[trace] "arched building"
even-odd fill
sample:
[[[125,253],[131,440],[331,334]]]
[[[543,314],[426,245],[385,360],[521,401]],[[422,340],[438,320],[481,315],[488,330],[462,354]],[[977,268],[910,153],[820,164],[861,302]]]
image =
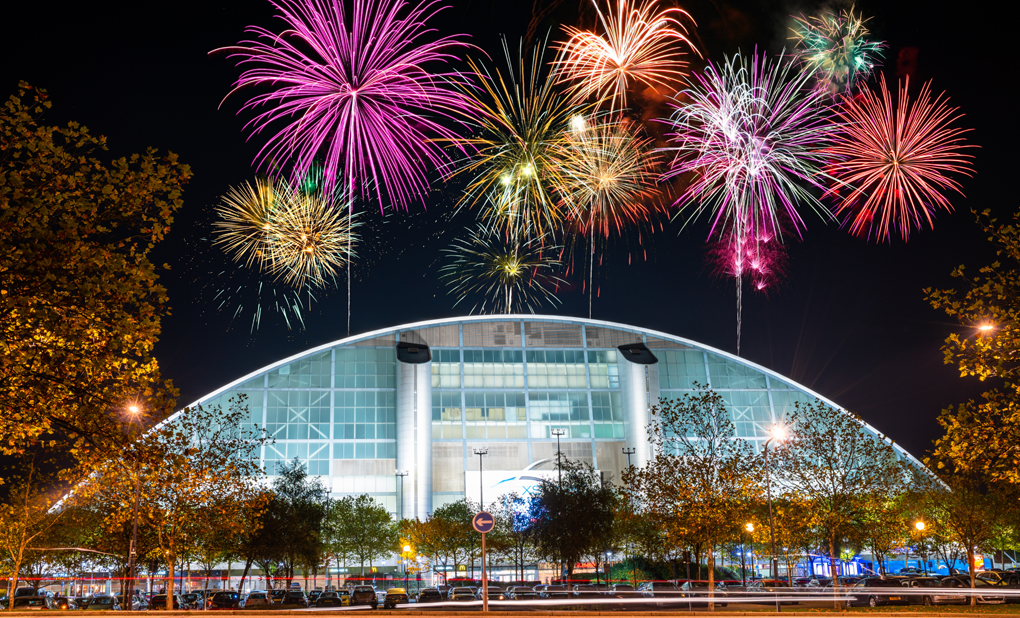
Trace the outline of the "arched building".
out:
[[[595,320],[547,316],[504,315],[463,317],[408,324],[343,339],[279,361],[232,382],[195,403],[224,406],[236,392],[248,395],[250,422],[264,428],[277,439],[260,454],[270,476],[281,463],[297,458],[336,496],[368,493],[397,516],[426,518],[437,506],[466,497],[487,502],[510,490],[524,493],[550,473],[557,447],[569,458],[584,460],[617,481],[629,454],[638,466],[650,457],[647,429],[651,405],[691,390],[695,382],[712,387],[727,401],[738,435],[760,448],[773,424],[782,420],[797,402],[824,401],[838,411],[838,405],[766,368],[690,340],[641,328]],[[476,449],[486,449],[481,479]],[[897,446],[897,455],[918,462]]]

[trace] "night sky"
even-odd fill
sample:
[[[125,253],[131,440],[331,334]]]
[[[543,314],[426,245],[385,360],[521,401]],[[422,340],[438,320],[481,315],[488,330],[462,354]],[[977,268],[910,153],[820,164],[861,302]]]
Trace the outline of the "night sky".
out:
[[[250,302],[235,320],[236,298],[219,309],[224,290],[250,289],[259,280],[229,263],[208,241],[213,207],[228,187],[254,178],[253,160],[260,138],[247,141],[239,96],[218,107],[239,72],[224,55],[208,55],[209,50],[239,42],[248,23],[280,30],[268,2],[126,2],[68,3],[64,6],[19,2],[22,16],[5,9],[4,37],[0,37],[0,92],[6,100],[21,79],[50,92],[53,107],[46,122],[59,125],[73,119],[108,138],[111,156],[123,156],[151,146],[177,153],[195,172],[168,239],[156,250],[155,261],[171,265],[161,277],[170,294],[172,314],[165,318],[156,358],[181,392],[182,405],[273,361],[346,336],[346,294],[342,289],[322,295],[305,316],[306,329],[288,330],[277,314],[264,312],[260,328],[252,334]],[[805,238],[790,243],[786,281],[766,298],[744,291],[742,356],[774,370],[840,403],[921,458],[939,432],[935,419],[943,407],[977,395],[985,386],[943,364],[940,347],[948,333],[968,331],[925,303],[922,288],[954,285],[950,269],[965,262],[974,270],[993,258],[970,210],[989,208],[1004,218],[1016,208],[1006,189],[1016,176],[1007,142],[1015,136],[1015,125],[1002,117],[1011,106],[1001,74],[1012,35],[1005,14],[997,18],[971,4],[942,12],[937,3],[858,1],[876,38],[889,42],[886,75],[895,80],[895,58],[902,47],[919,48],[917,77],[946,92],[964,114],[976,155],[976,177],[962,180],[966,197],[952,196],[955,213],[939,213],[934,229],[913,234],[909,242],[869,243],[808,213]],[[605,253],[592,317],[667,332],[731,352],[735,350],[733,281],[714,278],[705,258],[706,224],[700,220],[682,230],[679,219],[660,232],[618,242]],[[456,308],[437,274],[442,250],[472,222],[474,214],[452,212],[459,185],[437,182],[426,206],[383,215],[371,204],[364,205],[364,238],[355,270],[351,334],[422,320],[463,315],[470,306]],[[791,13],[814,13],[822,3],[784,3],[761,0],[690,0],[681,5],[696,19],[702,52],[713,62],[739,50],[782,51]],[[455,0],[434,24],[442,33],[469,33],[474,44],[496,58],[502,32],[516,45],[531,15],[531,1]],[[588,317],[588,300],[576,275],[547,314]],[[566,0],[542,30],[578,21],[580,3]]]

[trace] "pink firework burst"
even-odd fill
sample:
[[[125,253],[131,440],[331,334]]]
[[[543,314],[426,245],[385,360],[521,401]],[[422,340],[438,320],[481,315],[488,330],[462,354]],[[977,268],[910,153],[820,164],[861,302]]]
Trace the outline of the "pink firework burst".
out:
[[[932,227],[934,214],[938,209],[953,210],[944,193],[952,190],[962,195],[961,184],[950,175],[973,175],[972,156],[964,151],[977,146],[964,143],[963,134],[969,131],[953,125],[963,115],[947,105],[943,95],[932,98],[930,82],[925,84],[916,100],[911,102],[908,96],[909,79],[899,86],[896,104],[882,77],[878,93],[864,86],[856,96],[843,96],[841,104],[835,108],[840,120],[830,150],[833,160],[826,171],[837,182],[830,192],[838,197],[835,214],[842,215],[852,234],[874,236],[877,241],[890,240],[894,228],[905,241],[912,229],[921,229],[924,223]]]
[[[253,136],[265,132],[270,136],[256,158],[260,166],[275,170],[289,166],[295,179],[306,177],[317,157],[324,157],[323,182],[327,191],[343,181],[352,194],[356,185],[362,194],[375,190],[382,210],[384,196],[401,209],[422,200],[428,189],[427,174],[450,165],[450,159],[436,141],[457,141],[457,135],[442,121],[461,117],[473,108],[458,86],[465,82],[459,73],[442,70],[442,65],[456,58],[455,52],[468,47],[460,35],[432,39],[427,22],[442,8],[429,0],[413,6],[402,0],[315,0],[270,0],[287,27],[279,34],[255,25],[247,29],[255,38],[226,49],[244,69],[233,91],[253,86],[263,93],[252,96],[242,109],[269,108],[257,114],[248,124]]]
[[[741,281],[749,281],[752,290],[766,294],[781,282],[785,274],[788,256],[784,246],[774,235],[764,233],[756,237],[750,236],[739,240],[733,237],[724,238],[712,244],[709,250],[709,257],[717,275],[736,278]]]

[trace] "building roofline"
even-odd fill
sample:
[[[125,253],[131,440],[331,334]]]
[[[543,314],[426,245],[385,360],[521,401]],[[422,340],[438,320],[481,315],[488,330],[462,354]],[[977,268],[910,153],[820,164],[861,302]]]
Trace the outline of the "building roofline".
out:
[[[685,338],[655,330],[619,323],[587,318],[530,314],[497,314],[493,315],[478,315],[433,319],[384,328],[340,339],[314,347],[275,362],[251,372],[200,398],[186,407],[193,407],[204,401],[221,394],[257,376],[315,353],[336,347],[401,331],[468,322],[496,322],[519,321],[575,323],[585,325],[602,326],[614,329],[638,332],[642,334],[678,342],[716,354],[777,379],[823,402],[836,410],[847,413],[846,409],[820,394],[772,370],[725,351]],[[865,428],[922,469],[927,470],[926,466],[894,441],[867,423],[861,421]],[[171,421],[182,412],[178,411],[158,424],[153,429]]]

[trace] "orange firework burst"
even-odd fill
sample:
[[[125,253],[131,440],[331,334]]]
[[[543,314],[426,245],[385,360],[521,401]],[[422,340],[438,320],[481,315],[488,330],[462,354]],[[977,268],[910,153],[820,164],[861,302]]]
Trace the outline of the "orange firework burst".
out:
[[[598,6],[597,0],[593,0],[604,34],[600,34],[567,26],[562,27],[570,40],[556,44],[561,55],[555,63],[559,83],[572,82],[572,95],[578,99],[595,98],[600,101],[609,100],[612,110],[625,108],[627,91],[632,83],[639,82],[654,87],[682,80],[687,65],[679,45],[683,44],[697,51],[689,39],[681,19],[692,20],[689,14],[678,8],[657,10],[657,0],[645,0],[634,8],[630,0],[616,0],[615,7],[611,4],[605,12]]]
[[[889,239],[895,227],[905,241],[912,229],[921,229],[925,220],[930,228],[936,208],[952,210],[952,206],[942,192],[949,190],[962,194],[961,185],[948,174],[972,175],[971,156],[962,150],[976,146],[963,143],[963,134],[969,131],[952,125],[960,116],[940,95],[933,100],[929,84],[925,84],[916,100],[911,104],[908,95],[909,79],[900,86],[896,107],[883,77],[880,82],[880,94],[864,87],[856,97],[843,96],[841,105],[835,109],[841,120],[830,151],[835,161],[828,171],[837,181],[839,187],[850,187],[849,192],[841,198],[836,210],[837,215],[846,213],[851,233],[872,236],[880,241]]]

